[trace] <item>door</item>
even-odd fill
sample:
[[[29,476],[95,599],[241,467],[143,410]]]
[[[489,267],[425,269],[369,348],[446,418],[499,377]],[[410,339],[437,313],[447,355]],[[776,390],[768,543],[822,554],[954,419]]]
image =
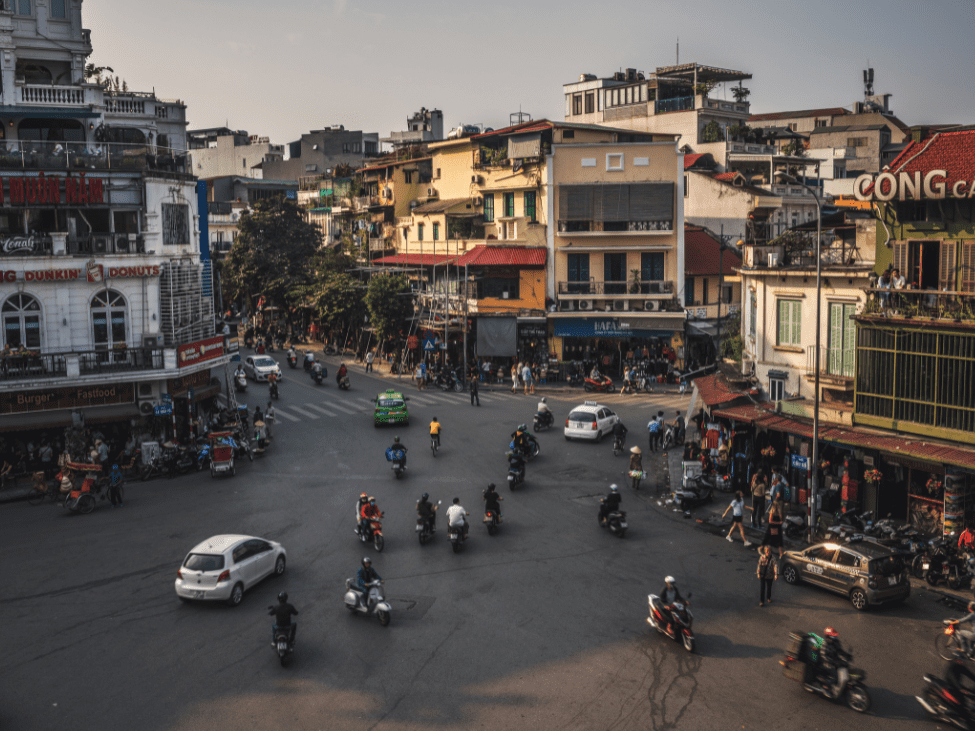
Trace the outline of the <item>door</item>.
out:
[[[811,583],[827,587],[826,568],[831,562],[836,549],[828,549],[821,546],[808,549],[805,553],[802,569],[802,579]]]
[[[641,253],[641,293],[646,294],[651,293],[651,282],[657,283],[664,279],[664,254],[660,252]],[[659,283],[656,288],[659,292]]]
[[[601,418],[599,426],[601,430],[605,433],[611,432],[616,422],[616,415],[610,409],[604,409],[601,413]]]
[[[255,582],[254,556],[250,545],[250,541],[246,541],[232,550],[232,559],[238,579],[244,581],[245,587],[249,587]]]
[[[20,294],[15,294],[5,301],[2,307],[3,325],[3,343],[9,346],[13,350],[23,346],[31,350],[39,350],[41,345],[40,312],[40,304],[36,299],[28,295]]]
[[[860,557],[844,549],[839,549],[831,565],[825,571],[830,588],[838,592],[845,594],[849,593],[858,578],[856,571],[860,566]]]
[[[625,294],[626,290],[626,255],[619,253],[608,253],[604,255],[604,272],[605,294]]]
[[[93,298],[91,304],[91,312],[93,327],[93,339],[96,349],[112,350],[126,347],[126,303],[124,297],[120,294],[110,290],[97,293]]]
[[[274,567],[274,553],[271,546],[268,542],[254,538],[246,543],[252,556],[253,572],[253,581],[259,581],[271,573]]]
[[[568,255],[567,259],[568,269],[567,273],[568,279],[567,288],[567,292],[571,294],[590,294],[590,287],[589,254],[574,253]]]

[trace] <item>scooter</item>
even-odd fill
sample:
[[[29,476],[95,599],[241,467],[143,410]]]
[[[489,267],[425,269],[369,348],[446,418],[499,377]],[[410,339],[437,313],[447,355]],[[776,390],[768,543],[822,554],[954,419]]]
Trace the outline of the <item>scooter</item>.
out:
[[[316,385],[322,385],[323,382],[326,375],[324,367],[320,370],[311,370],[311,377],[313,381],[314,381]]]
[[[522,454],[525,460],[529,461],[540,454],[540,446],[538,441],[530,434],[526,432],[525,435],[528,442],[528,448],[527,452]],[[509,450],[516,451],[514,439],[508,444]]]
[[[346,390],[350,390],[350,380],[347,374],[338,381],[338,385],[340,389]]]
[[[294,652],[294,641],[292,638],[292,632],[296,632],[297,623],[292,623],[292,625],[287,627],[279,627],[276,623],[272,627],[272,632],[273,636],[272,647],[275,648],[279,658],[281,666],[285,666],[287,657]],[[269,614],[274,612],[274,606],[268,606]]]
[[[274,399],[279,399],[279,388],[277,382],[272,382],[269,387],[269,396]]]
[[[204,443],[198,449],[196,462],[198,471],[209,468],[211,461],[210,453],[211,452],[209,443]]]
[[[433,537],[435,531],[431,524],[421,516],[418,516],[416,530],[421,545],[423,545]],[[439,500],[438,503],[432,508],[435,512],[441,503]]]
[[[247,381],[245,373],[239,373],[234,376],[235,390],[238,392],[246,392],[247,386]]]
[[[459,553],[464,547],[467,537],[467,533],[465,529],[467,523],[460,525],[452,525],[448,526],[448,537],[454,553]],[[465,515],[469,515],[469,513],[465,513]]]
[[[293,369],[295,369],[297,365],[297,355],[289,353],[287,359],[289,366]]]
[[[626,438],[624,434],[623,436],[614,436],[614,441],[613,450],[614,456],[619,456],[623,453],[625,446],[625,440]]]
[[[489,510],[485,512],[483,521],[486,526],[489,535],[494,536],[500,528],[501,522],[500,515],[495,511]]]
[[[366,585],[368,590],[368,596],[356,586],[353,579],[349,578],[346,581],[346,592],[344,598],[345,605],[350,612],[364,614],[374,613],[382,626],[388,626],[391,620],[391,607],[385,600],[381,581],[375,580]]]
[[[626,519],[626,512],[616,510],[609,513],[604,520],[600,517],[599,522],[601,527],[608,527],[610,532],[622,539],[624,536],[628,526]],[[601,499],[600,502],[604,503],[606,499]]]
[[[595,380],[590,377],[586,377],[584,381],[584,390],[587,392],[614,392],[614,385],[612,379],[604,375],[600,375],[600,380]]]
[[[554,414],[550,411],[542,411],[535,414],[533,418],[533,431],[538,432],[554,425]]]
[[[692,508],[702,505],[713,500],[714,487],[707,479],[699,476],[686,478],[684,485],[673,493],[675,503],[682,511],[688,511]]]
[[[848,665],[853,655],[842,650],[837,661],[837,677],[835,685],[830,686],[816,678],[810,682],[806,682],[809,671],[804,665],[815,661],[809,656],[822,651],[823,640],[814,634],[802,635],[791,633],[792,642],[780,664],[784,667],[784,674],[791,679],[804,683],[805,689],[834,701],[844,701],[853,710],[862,714],[868,711],[871,705],[870,696],[864,684],[865,672]]]
[[[965,705],[964,699],[959,699],[956,690],[952,688],[942,679],[926,673],[924,680],[926,686],[923,696],[914,696],[926,711],[938,721],[963,730],[975,728],[975,718]]]
[[[394,472],[396,479],[400,479],[406,471],[406,458],[405,449],[393,450],[392,448],[388,448],[386,452],[386,458],[391,464],[391,468]]]
[[[310,351],[306,351],[303,361],[303,367],[306,372],[310,372],[315,361],[314,354]]]
[[[806,528],[806,519],[804,515],[796,513],[788,513],[784,519],[784,532],[787,537],[793,539],[799,539],[805,534]]]
[[[507,479],[509,489],[513,490],[524,482],[526,471],[526,467],[524,459],[513,451],[509,451],[507,454],[509,465]]]
[[[648,596],[649,612],[647,620],[648,624],[659,632],[675,640],[680,641],[687,651],[693,653],[695,646],[695,639],[692,628],[693,616],[689,608],[689,601],[692,595],[688,593],[687,604],[675,602],[669,610],[669,614],[672,619],[668,620],[668,612],[659,596],[651,594]],[[670,623],[670,628],[668,631],[668,623]]]
[[[384,538],[382,532],[382,525],[380,520],[373,519],[365,522],[365,529],[356,528],[355,533],[359,536],[361,543],[373,543],[374,547],[377,552],[382,552],[384,545]],[[385,516],[381,512],[380,517]]]

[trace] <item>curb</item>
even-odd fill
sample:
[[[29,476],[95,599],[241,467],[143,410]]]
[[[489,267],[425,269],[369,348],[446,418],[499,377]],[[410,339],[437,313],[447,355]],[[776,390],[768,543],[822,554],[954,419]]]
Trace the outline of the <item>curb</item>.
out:
[[[1,491],[0,493],[0,504],[5,503],[26,500],[27,497],[31,489],[30,487],[17,487]]]

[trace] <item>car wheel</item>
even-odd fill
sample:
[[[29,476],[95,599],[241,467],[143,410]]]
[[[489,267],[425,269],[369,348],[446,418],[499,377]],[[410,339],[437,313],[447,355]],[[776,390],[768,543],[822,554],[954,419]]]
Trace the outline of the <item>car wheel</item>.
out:
[[[794,566],[787,564],[783,570],[783,577],[786,583],[793,585],[797,584],[799,581],[798,573]]]
[[[564,437],[567,442],[570,441],[571,441],[571,439],[568,435],[564,435]]]
[[[379,428],[380,424],[379,422],[374,421],[374,426],[377,430]]]
[[[238,582],[233,588],[230,596],[227,601],[228,605],[232,607],[236,607],[241,603],[243,596],[243,585]]]
[[[280,576],[284,574],[286,569],[286,559],[284,555],[282,555],[277,558],[275,565],[274,572],[276,576]]]
[[[868,607],[868,602],[866,594],[861,589],[854,589],[850,596],[851,604],[859,611],[865,611]]]

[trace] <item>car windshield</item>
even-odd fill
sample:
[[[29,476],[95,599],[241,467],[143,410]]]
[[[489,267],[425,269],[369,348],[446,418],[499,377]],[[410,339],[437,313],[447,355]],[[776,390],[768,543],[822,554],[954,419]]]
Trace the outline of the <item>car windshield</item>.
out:
[[[899,575],[904,569],[904,564],[900,557],[894,556],[888,556],[883,558],[873,559],[870,563],[870,573],[886,576]]]
[[[263,357],[261,358],[256,358],[254,361],[255,365],[259,367],[272,367],[276,365],[276,361],[269,357]]]
[[[183,567],[191,570],[204,572],[222,570],[225,564],[223,555],[201,554],[192,553],[186,558]]]
[[[596,419],[595,418],[594,414],[588,411],[580,410],[575,410],[569,413],[568,419],[569,421],[584,422],[590,422]]]
[[[402,408],[404,405],[404,400],[397,398],[380,398],[378,401],[378,406],[384,408]]]

